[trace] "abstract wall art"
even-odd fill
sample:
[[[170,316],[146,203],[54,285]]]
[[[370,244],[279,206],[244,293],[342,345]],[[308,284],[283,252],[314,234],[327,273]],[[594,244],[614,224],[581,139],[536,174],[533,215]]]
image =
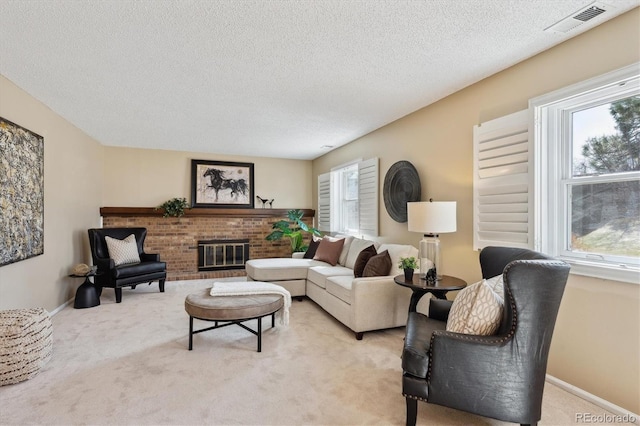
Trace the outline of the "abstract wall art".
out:
[[[24,260],[44,253],[44,138],[12,122],[0,117],[0,266]]]

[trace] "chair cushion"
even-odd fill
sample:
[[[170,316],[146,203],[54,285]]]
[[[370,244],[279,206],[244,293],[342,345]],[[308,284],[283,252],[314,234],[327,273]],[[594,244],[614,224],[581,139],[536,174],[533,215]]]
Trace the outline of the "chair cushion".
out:
[[[354,277],[358,278],[363,276],[364,269],[370,258],[377,254],[377,252],[374,245],[370,245],[370,246],[362,250],[359,254],[354,264],[353,271],[354,269]]]
[[[142,276],[158,272],[164,272],[166,269],[166,262],[153,262],[142,262],[135,264],[129,264],[121,265],[115,268],[112,272],[114,278],[119,279],[130,277]]]
[[[338,263],[345,241],[344,239],[335,240],[334,238],[324,237],[321,241],[318,247],[315,255],[313,259],[319,261],[323,261],[330,264],[334,266]]]
[[[389,275],[389,272],[391,268],[391,259],[388,252],[386,250],[376,255],[371,257],[364,268],[362,276],[364,277],[385,276]]]
[[[446,330],[459,333],[478,335],[493,335],[498,329],[502,316],[504,303],[503,298],[491,289],[485,279],[460,291],[452,305],[447,322]]]
[[[105,236],[105,241],[108,249],[109,257],[114,260],[115,266],[126,264],[140,263],[140,259],[136,239],[134,234],[131,234],[122,240],[121,240],[107,236]]]
[[[423,314],[416,312],[410,312],[407,320],[405,341],[402,356],[402,367],[405,372],[417,377],[426,378],[429,366],[429,353],[431,336],[435,330],[443,330],[447,327],[445,322],[432,319]]]

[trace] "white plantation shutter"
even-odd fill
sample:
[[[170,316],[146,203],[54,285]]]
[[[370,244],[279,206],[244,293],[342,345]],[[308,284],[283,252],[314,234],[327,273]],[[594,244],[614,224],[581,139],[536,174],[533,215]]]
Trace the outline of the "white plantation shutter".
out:
[[[327,232],[331,231],[331,173],[326,173],[318,176],[318,229]]]
[[[480,249],[490,245],[527,248],[533,249],[533,152],[529,138],[528,125],[528,109],[474,126],[474,249]]]
[[[374,158],[358,163],[358,189],[359,229],[360,233],[369,237],[378,237],[378,158]]]
[[[378,193],[379,189],[378,180],[378,157],[358,162],[358,234],[369,237],[378,237]],[[340,167],[332,171],[318,176],[318,229],[327,232],[336,231],[337,224],[332,222],[331,218],[338,214],[339,210],[335,204],[339,201],[337,196],[331,197],[334,190],[339,187]],[[352,166],[354,162],[347,165]]]

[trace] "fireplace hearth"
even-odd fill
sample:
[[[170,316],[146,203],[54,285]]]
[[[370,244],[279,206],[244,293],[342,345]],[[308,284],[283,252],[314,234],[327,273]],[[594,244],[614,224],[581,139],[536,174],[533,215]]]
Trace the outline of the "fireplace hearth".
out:
[[[198,241],[198,271],[216,271],[238,269],[244,269],[246,260],[249,260],[249,239],[222,239],[220,240],[212,240]]]

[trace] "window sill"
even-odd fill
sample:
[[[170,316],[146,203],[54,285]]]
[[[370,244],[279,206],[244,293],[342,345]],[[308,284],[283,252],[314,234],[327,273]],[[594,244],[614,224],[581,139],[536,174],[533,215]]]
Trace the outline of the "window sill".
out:
[[[559,258],[571,265],[571,274],[591,277],[615,281],[631,283],[640,285],[640,269],[621,266],[609,265],[573,259],[564,257]]]

